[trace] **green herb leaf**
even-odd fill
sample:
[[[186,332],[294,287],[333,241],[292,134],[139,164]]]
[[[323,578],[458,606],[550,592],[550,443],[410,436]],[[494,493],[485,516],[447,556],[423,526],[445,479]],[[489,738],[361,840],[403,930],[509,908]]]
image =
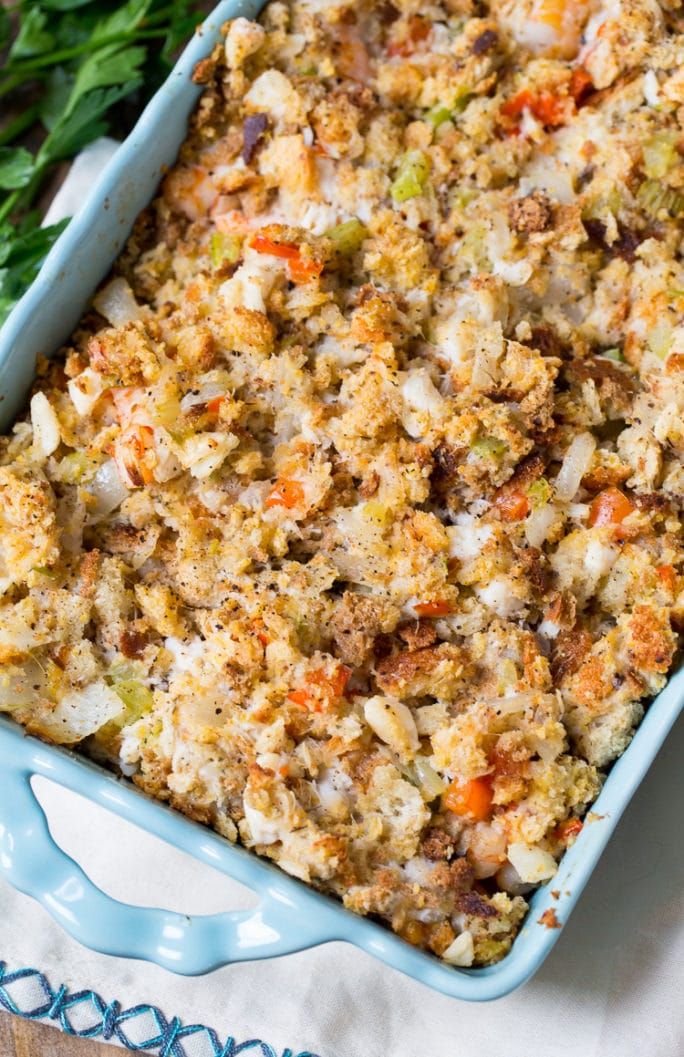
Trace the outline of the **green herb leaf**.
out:
[[[121,85],[136,79],[146,55],[146,49],[141,46],[122,47],[116,43],[100,49],[81,66],[73,86],[73,92],[76,97],[82,96],[95,89]]]
[[[42,54],[50,50],[54,45],[54,35],[47,30],[48,17],[40,7],[33,6],[22,19],[19,32],[9,53],[10,61]]]
[[[22,188],[29,182],[34,170],[34,162],[33,155],[23,147],[0,147],[0,189],[7,190]]]
[[[140,78],[123,86],[96,90],[81,98],[75,106],[54,127],[40,149],[38,156],[38,162],[43,165],[72,155],[107,131],[107,123],[100,119],[113,104],[137,88],[142,82]]]
[[[86,6],[94,2],[94,0],[42,0],[44,8],[55,11],[69,11]]]
[[[68,221],[64,220],[58,224],[43,228],[38,228],[24,235],[19,235],[11,225],[3,225],[0,229],[0,285],[0,326],[28,286],[34,280],[45,257],[55,241],[67,225]]]
[[[98,21],[91,36],[91,43],[95,49],[101,42],[109,40],[112,36],[129,35],[138,27],[147,14],[151,5],[151,0],[127,0],[129,1],[104,18]]]

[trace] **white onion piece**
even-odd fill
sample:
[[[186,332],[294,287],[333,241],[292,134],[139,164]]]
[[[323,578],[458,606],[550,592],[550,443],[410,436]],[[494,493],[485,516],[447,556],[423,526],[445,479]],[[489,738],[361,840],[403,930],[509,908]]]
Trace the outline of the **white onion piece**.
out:
[[[94,733],[108,722],[121,714],[124,707],[120,698],[103,680],[99,680],[80,690],[72,690],[65,694],[54,709],[44,714],[37,712],[32,717],[32,728],[60,744],[74,743]]]
[[[117,508],[129,494],[129,490],[121,480],[114,460],[110,459],[99,467],[88,489],[97,501],[91,512],[91,516],[98,520],[106,516]]]
[[[455,966],[468,967],[472,965],[474,958],[474,947],[472,933],[465,931],[458,935],[446,950],[441,955],[442,959],[448,963]]]
[[[517,871],[510,862],[506,862],[496,873],[496,880],[499,887],[511,895],[523,895],[530,891],[531,885],[522,881]]]
[[[575,437],[569,447],[565,455],[559,472],[554,483],[556,499],[561,502],[570,502],[576,494],[582,478],[590,466],[596,446],[596,440],[590,433],[586,432]]]
[[[118,277],[108,283],[93,299],[93,304],[96,310],[114,327],[120,327],[131,321],[141,318],[141,312],[130,286],[124,278]]]
[[[425,757],[417,754],[414,761],[415,770],[422,790],[427,800],[431,800],[445,792],[447,785],[443,778],[437,773],[429,760]]]
[[[540,547],[547,539],[551,528],[557,516],[558,510],[552,503],[548,503],[543,506],[531,512],[525,523],[525,533],[527,541],[531,547]]]
[[[60,444],[61,438],[59,421],[55,412],[48,399],[43,392],[36,392],[32,398],[30,404],[30,412],[34,438],[34,443],[39,452],[46,457],[52,454]]]
[[[380,740],[391,746],[402,758],[409,758],[414,755],[419,747],[419,740],[413,714],[405,704],[393,698],[376,695],[367,699],[364,706],[365,720]]]
[[[522,882],[535,884],[550,879],[556,873],[557,863],[550,853],[538,847],[515,841],[508,846],[508,859],[517,872]]]

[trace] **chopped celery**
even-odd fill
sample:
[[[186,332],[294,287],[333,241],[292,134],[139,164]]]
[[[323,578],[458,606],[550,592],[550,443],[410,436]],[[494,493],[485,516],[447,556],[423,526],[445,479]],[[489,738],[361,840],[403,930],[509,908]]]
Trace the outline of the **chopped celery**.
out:
[[[121,679],[113,681],[112,688],[127,708],[126,722],[132,722],[153,708],[154,700],[152,691],[137,679]]]
[[[331,228],[326,234],[333,242],[337,251],[344,256],[349,256],[358,250],[367,235],[367,229],[356,217]]]
[[[463,187],[454,191],[452,199],[453,206],[456,208],[463,209],[472,201],[475,196],[475,191],[467,187]]]
[[[663,184],[657,180],[649,179],[642,183],[637,192],[637,198],[642,207],[653,217],[657,219],[663,211],[672,217],[677,217],[684,213],[684,196],[681,192]]]
[[[669,352],[672,342],[672,325],[666,320],[661,320],[652,327],[647,336],[647,344],[651,352],[661,359],[665,359]]]
[[[452,114],[452,108],[440,104],[436,104],[425,114],[425,119],[435,130],[451,118]]]
[[[553,493],[553,489],[550,483],[544,476],[532,483],[526,492],[532,509],[537,509],[547,504]]]
[[[39,575],[46,577],[50,579],[56,579],[59,573],[45,566],[34,566],[31,571]]]
[[[90,463],[86,453],[79,451],[74,451],[62,458],[58,467],[60,478],[65,484],[77,484],[84,478],[90,467]]]
[[[452,107],[453,113],[458,114],[462,113],[472,98],[472,92],[467,87],[461,87],[458,92]]]
[[[677,134],[672,131],[661,131],[656,133],[646,141],[643,147],[643,168],[647,176],[653,179],[659,179],[667,175],[677,159]]]
[[[501,459],[507,450],[507,446],[505,442],[498,438],[491,436],[484,436],[475,439],[471,445],[471,452],[479,458],[497,459]]]
[[[625,362],[624,357],[620,349],[616,347],[612,347],[604,350],[600,354],[600,356],[613,360],[617,362]]]
[[[210,253],[212,264],[216,269],[226,264],[231,264],[236,263],[239,259],[241,251],[241,240],[236,236],[217,231],[212,234],[210,241]]]
[[[419,195],[423,193],[429,174],[429,161],[421,151],[413,150],[403,156],[399,164],[397,174],[391,186],[391,196],[396,203],[401,203]]]

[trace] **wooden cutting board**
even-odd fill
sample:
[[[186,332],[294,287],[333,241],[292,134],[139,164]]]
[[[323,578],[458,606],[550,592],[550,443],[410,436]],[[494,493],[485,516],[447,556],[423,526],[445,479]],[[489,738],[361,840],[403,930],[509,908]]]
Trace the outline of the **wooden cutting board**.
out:
[[[4,1012],[0,1014],[0,1056],[5,1057],[112,1057],[116,1054],[125,1052],[118,1048],[89,1040],[80,1039],[64,1035],[55,1027],[22,1019]]]

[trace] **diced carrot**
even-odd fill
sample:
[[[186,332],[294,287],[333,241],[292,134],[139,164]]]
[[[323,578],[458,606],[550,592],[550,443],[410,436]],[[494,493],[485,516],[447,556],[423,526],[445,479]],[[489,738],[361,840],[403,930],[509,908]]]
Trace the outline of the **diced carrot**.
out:
[[[443,804],[447,809],[460,816],[469,816],[477,821],[483,821],[489,818],[491,813],[493,794],[490,779],[485,776],[461,783],[455,780],[451,782],[444,796]]]
[[[277,480],[273,488],[265,500],[265,507],[270,508],[280,506],[291,509],[303,503],[305,496],[303,487],[299,481],[292,479],[288,479],[282,478]]]
[[[222,403],[225,399],[225,395],[221,395],[211,399],[207,403],[207,411],[211,414],[218,414]]]
[[[330,681],[330,685],[333,691],[334,695],[338,697],[343,695],[352,673],[352,669],[344,665],[338,665],[336,671]]]
[[[555,838],[564,843],[568,843],[572,839],[576,838],[583,828],[583,824],[581,820],[577,818],[570,818],[559,823],[554,832]]]
[[[526,108],[545,126],[559,126],[564,124],[569,116],[568,103],[568,97],[557,96],[550,92],[545,91],[535,94],[525,88],[505,102],[501,108],[501,112],[505,117],[514,118],[519,117]]]
[[[302,257],[299,246],[288,243],[279,243],[265,236],[258,234],[250,241],[250,246],[258,252],[287,260],[289,276],[294,283],[304,283],[320,275],[324,266],[323,262],[308,258]]]
[[[672,593],[674,593],[676,584],[676,573],[674,567],[671,565],[661,565],[656,568],[656,572],[663,585]]]
[[[262,620],[258,618],[251,622],[257,637],[263,646],[267,646],[271,641],[270,636],[266,633],[264,624]]]
[[[570,93],[574,100],[577,107],[580,107],[587,96],[594,90],[594,86],[591,77],[584,67],[578,66],[573,69],[570,82],[569,89]]]
[[[616,487],[611,486],[598,494],[590,506],[589,525],[597,527],[620,524],[635,508],[630,499]]]
[[[307,708],[311,707],[315,700],[309,691],[305,689],[298,689],[289,692],[287,696],[289,700],[298,705]]]
[[[300,257],[299,246],[288,243],[279,243],[263,235],[257,234],[250,241],[250,246],[258,252],[289,260],[293,260]]]
[[[312,259],[305,259],[301,257],[288,260],[288,270],[290,279],[294,282],[300,284],[305,283],[319,276],[322,272],[324,267],[323,263]]]
[[[317,712],[320,712],[329,707],[331,702],[336,698],[343,696],[353,670],[344,665],[338,665],[334,672],[330,674],[323,670],[317,670],[307,674],[306,679],[309,688],[305,687],[290,691],[287,696],[293,703]]]
[[[528,515],[530,508],[529,498],[522,491],[516,490],[511,492],[501,494],[496,500],[496,506],[500,513],[503,520],[511,522],[520,521]]]
[[[415,604],[413,608],[418,615],[422,617],[438,617],[448,615],[452,609],[451,605],[448,601],[440,600],[434,600],[436,601]]]

